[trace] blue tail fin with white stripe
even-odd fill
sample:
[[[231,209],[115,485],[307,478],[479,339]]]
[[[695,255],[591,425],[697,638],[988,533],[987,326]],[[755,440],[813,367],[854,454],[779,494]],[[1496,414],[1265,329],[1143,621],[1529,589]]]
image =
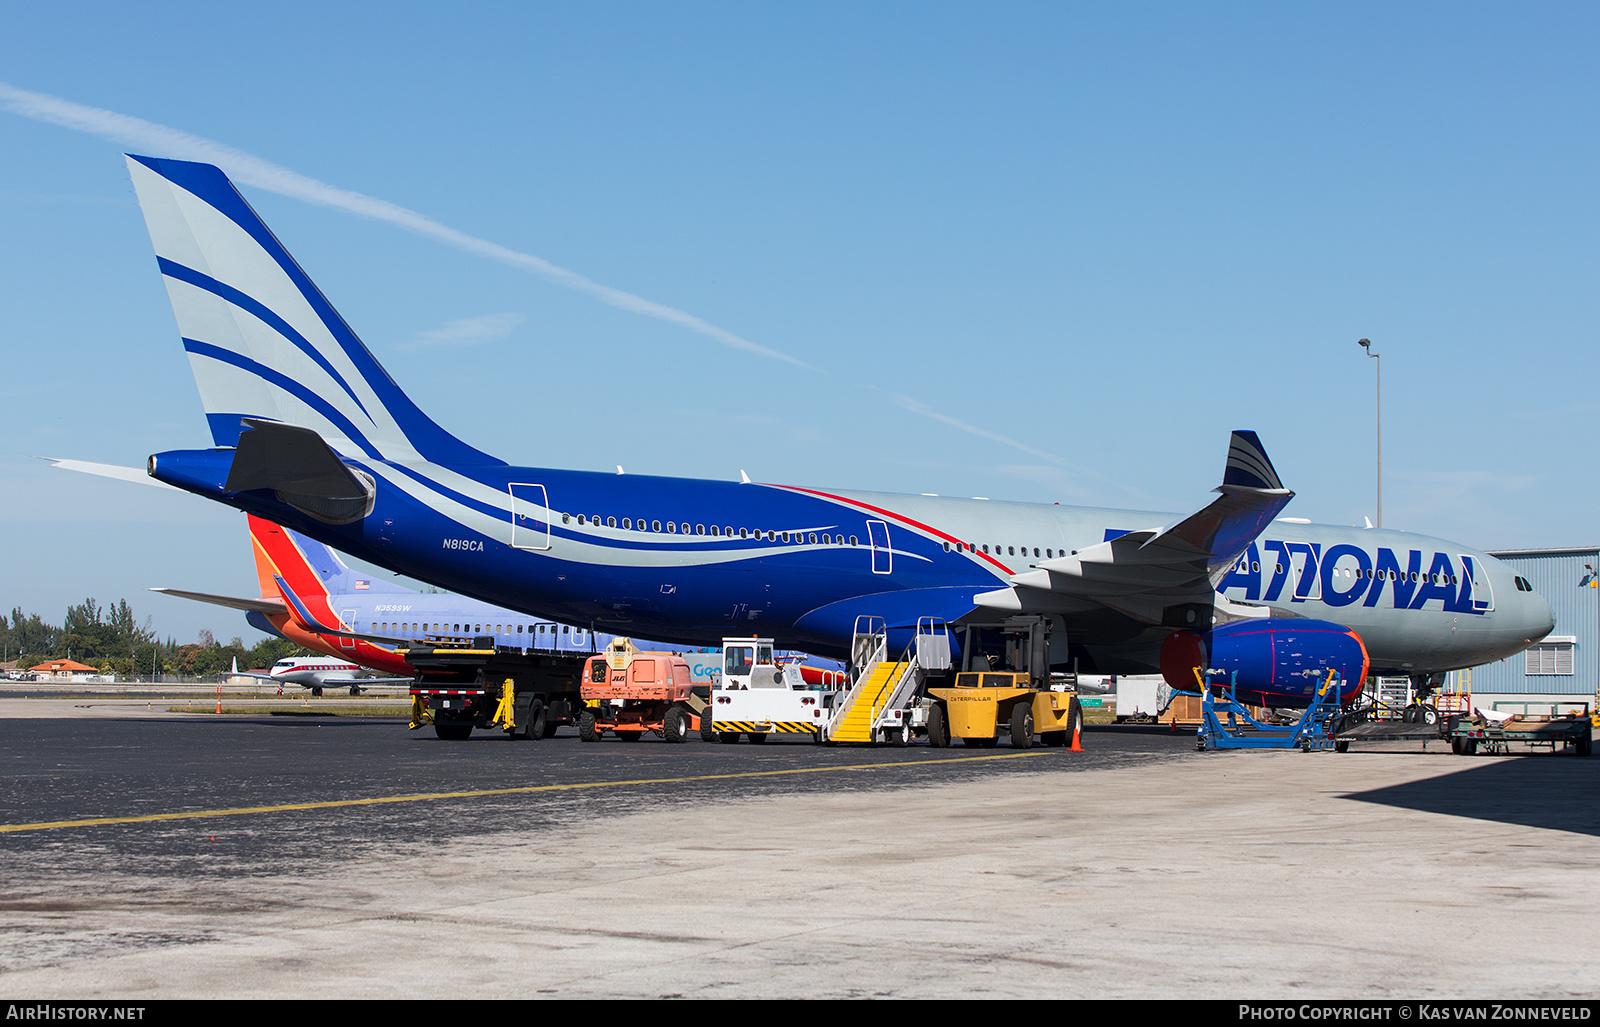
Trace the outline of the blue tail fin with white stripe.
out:
[[[420,411],[390,377],[218,167],[213,165],[128,155],[128,165],[216,445],[235,446],[245,417],[281,421],[313,430],[342,454],[391,460],[425,460],[445,464],[502,463],[454,437]]]

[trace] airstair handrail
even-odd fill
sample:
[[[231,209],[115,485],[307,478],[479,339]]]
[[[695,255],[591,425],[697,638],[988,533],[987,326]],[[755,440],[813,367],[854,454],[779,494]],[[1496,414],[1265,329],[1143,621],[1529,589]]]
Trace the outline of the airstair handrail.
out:
[[[885,685],[885,689],[874,699],[874,706],[871,712],[872,722],[875,727],[885,710],[904,707],[915,690],[919,687],[928,671],[949,669],[950,663],[948,626],[941,617],[920,617],[916,630],[898,662],[900,668]],[[888,698],[879,704],[876,700],[882,698],[883,692],[887,691]]]
[[[857,618],[852,644],[854,678],[847,693],[836,703],[829,726],[830,731],[842,724],[859,703],[866,703],[868,731],[875,731],[885,711],[903,706],[921,682],[926,671],[947,669],[950,665],[948,624],[939,617],[920,617],[912,637],[893,665],[885,680],[868,696],[863,686],[869,683],[877,669],[889,660],[886,622],[881,618],[862,615]]]
[[[863,691],[861,686],[865,684],[874,670],[887,656],[887,624],[883,618],[864,614],[856,618],[852,636],[850,673],[845,688],[835,700],[827,728],[830,733],[845,721]]]
[[[862,683],[873,668],[887,657],[887,624],[883,618],[869,615],[859,615],[855,621],[851,650],[852,660],[851,667],[854,677],[850,685],[852,692]]]

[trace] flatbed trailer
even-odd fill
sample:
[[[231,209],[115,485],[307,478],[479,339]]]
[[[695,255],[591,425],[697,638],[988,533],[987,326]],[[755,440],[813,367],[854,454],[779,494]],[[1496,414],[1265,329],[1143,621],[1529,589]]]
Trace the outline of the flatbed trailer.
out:
[[[439,739],[464,740],[476,729],[499,728],[512,738],[535,740],[552,737],[561,725],[574,723],[582,707],[580,692],[583,669],[591,654],[553,652],[496,646],[491,636],[477,636],[471,640],[432,637],[401,652],[417,674],[410,689],[413,700],[412,730],[431,722]]]
[[[1480,716],[1460,719],[1451,732],[1452,750],[1459,755],[1473,755],[1482,747],[1492,754],[1509,755],[1513,744],[1525,745],[1530,752],[1547,745],[1552,753],[1569,746],[1578,757],[1591,756],[1593,725],[1588,703],[1564,703],[1552,705],[1549,714],[1531,713],[1527,707],[1546,704],[1496,702],[1496,713],[1501,706],[1522,706],[1524,711],[1500,722]],[[1558,706],[1579,707],[1562,713]]]
[[[1421,741],[1425,749],[1427,741],[1448,741],[1459,717],[1453,716],[1443,717],[1435,723],[1403,720],[1398,718],[1374,719],[1367,710],[1358,709],[1335,717],[1331,733],[1337,752],[1347,752],[1352,741]]]

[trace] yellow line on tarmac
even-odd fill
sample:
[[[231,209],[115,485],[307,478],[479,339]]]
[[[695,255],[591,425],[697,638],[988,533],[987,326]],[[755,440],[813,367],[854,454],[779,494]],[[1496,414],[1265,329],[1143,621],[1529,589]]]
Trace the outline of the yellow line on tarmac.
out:
[[[730,780],[846,771],[895,769],[907,767],[1019,758],[1051,754],[1049,749],[974,756],[823,767],[814,767],[668,778],[621,780],[434,793],[208,810],[4,825],[0,825],[0,833],[35,831],[65,828],[212,818],[267,813],[314,810],[463,798],[483,797],[585,789]]]

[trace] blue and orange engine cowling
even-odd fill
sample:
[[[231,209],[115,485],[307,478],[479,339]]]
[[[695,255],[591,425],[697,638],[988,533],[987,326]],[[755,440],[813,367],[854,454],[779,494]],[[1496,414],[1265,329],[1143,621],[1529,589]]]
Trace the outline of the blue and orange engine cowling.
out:
[[[1348,701],[1361,691],[1371,663],[1363,642],[1351,628],[1335,623],[1313,619],[1270,618],[1230,622],[1203,634],[1186,631],[1175,632],[1163,642],[1160,655],[1161,674],[1171,687],[1191,692],[1198,690],[1195,669],[1215,672],[1208,679],[1212,684],[1233,685],[1240,701],[1272,707],[1305,707],[1330,670],[1339,674],[1341,701]]]

